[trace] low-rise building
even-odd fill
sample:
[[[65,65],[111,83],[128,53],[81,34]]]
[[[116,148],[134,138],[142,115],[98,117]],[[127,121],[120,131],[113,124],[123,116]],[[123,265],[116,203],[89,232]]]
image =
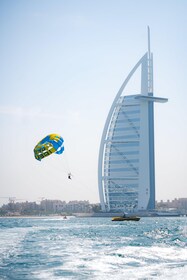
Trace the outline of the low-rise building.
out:
[[[170,200],[165,201],[161,200],[160,202],[156,202],[156,205],[157,209],[174,209],[182,211],[187,211],[187,198],[178,198],[180,199],[175,198],[175,199],[170,201]]]

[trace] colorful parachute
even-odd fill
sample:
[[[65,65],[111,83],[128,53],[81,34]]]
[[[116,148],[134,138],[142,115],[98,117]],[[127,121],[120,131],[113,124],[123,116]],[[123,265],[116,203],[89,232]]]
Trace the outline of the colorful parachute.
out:
[[[56,134],[50,134],[43,139],[35,146],[34,151],[35,158],[40,161],[47,156],[48,156],[53,153],[60,154],[62,154],[64,150],[63,142],[64,142],[63,138],[60,135]]]

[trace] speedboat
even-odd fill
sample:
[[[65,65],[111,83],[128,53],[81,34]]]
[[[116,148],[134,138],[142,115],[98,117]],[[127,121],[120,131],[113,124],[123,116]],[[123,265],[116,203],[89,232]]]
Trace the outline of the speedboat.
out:
[[[121,216],[117,217],[113,217],[112,220],[113,221],[139,221],[140,219],[140,217],[136,216],[132,216],[126,217]]]

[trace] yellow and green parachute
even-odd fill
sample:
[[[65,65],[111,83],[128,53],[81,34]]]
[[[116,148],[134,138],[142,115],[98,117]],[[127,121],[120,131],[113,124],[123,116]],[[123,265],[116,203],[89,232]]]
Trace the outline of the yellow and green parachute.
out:
[[[52,134],[48,135],[37,144],[34,149],[34,155],[36,159],[40,161],[44,158],[54,153],[58,154],[62,154],[64,150],[64,146],[63,145],[64,141],[62,137],[60,135],[56,134]]]

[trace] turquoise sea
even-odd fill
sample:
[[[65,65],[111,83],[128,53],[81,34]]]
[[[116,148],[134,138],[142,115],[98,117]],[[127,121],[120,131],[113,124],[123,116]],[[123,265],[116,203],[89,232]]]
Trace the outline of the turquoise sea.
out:
[[[91,279],[106,280],[111,279],[115,280],[134,279],[187,279],[187,217],[171,218],[143,218],[138,222],[112,222],[110,218],[79,218],[71,217],[66,220],[56,216],[56,218],[0,218],[0,279],[22,280],[47,279],[51,280],[56,279],[74,279],[78,280]]]

